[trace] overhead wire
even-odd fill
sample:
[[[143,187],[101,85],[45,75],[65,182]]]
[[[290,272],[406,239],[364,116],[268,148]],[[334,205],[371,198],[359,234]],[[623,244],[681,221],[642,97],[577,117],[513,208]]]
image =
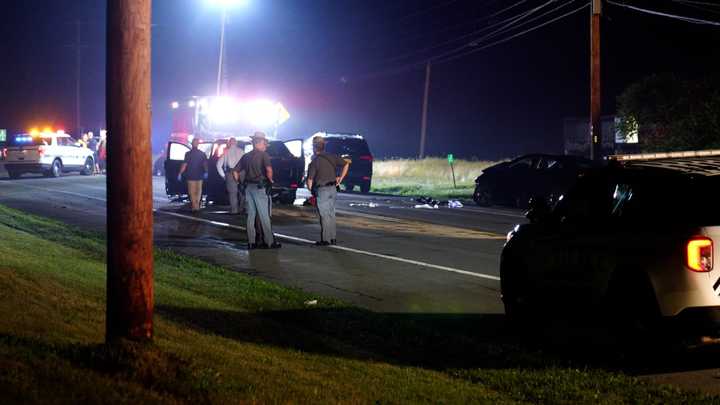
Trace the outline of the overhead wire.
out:
[[[708,13],[720,15],[720,8],[719,10],[715,10],[698,5],[688,2],[680,0],[670,0],[672,1],[677,4],[678,4]]]
[[[684,16],[677,15],[658,11],[652,10],[617,2],[610,0],[606,0],[608,4],[626,8],[636,11],[652,15],[665,17],[687,22],[695,24],[707,25],[720,26],[720,22],[707,20]]]

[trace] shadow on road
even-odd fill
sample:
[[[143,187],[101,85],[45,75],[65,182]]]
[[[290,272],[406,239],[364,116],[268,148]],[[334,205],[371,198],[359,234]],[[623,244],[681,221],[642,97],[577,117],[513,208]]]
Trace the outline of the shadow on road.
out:
[[[589,329],[556,322],[548,322],[541,328],[517,332],[508,327],[503,315],[475,314],[386,314],[351,308],[324,308],[288,311],[269,311],[256,313],[159,306],[157,312],[165,317],[194,328],[233,339],[315,353],[438,369],[471,368],[488,368],[499,369],[513,367],[539,369],[550,367],[595,367],[639,374],[714,368],[719,364],[720,352],[717,346],[698,348],[670,344],[660,339],[629,343],[606,336]]]

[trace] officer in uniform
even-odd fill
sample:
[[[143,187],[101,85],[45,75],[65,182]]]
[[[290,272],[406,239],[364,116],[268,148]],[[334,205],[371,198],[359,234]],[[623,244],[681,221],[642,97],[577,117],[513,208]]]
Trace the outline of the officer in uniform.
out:
[[[228,140],[226,148],[221,158],[218,159],[216,168],[219,174],[225,181],[230,203],[230,214],[239,214],[239,207],[244,206],[244,193],[238,194],[238,182],[233,173],[233,170],[236,166],[244,154],[242,149],[237,147],[237,140],[232,137]]]
[[[188,193],[191,201],[191,209],[193,213],[198,213],[200,209],[200,205],[201,201],[203,180],[207,179],[207,172],[208,166],[207,161],[207,157],[204,152],[200,151],[198,148],[200,142],[199,138],[194,138],[191,143],[192,149],[186,153],[184,161],[182,164],[177,177],[180,182],[184,173],[186,176]]]
[[[336,155],[325,152],[325,141],[323,137],[315,136],[313,140],[314,157],[308,168],[307,187],[316,197],[317,201],[317,207],[320,219],[321,231],[321,239],[315,243],[319,246],[336,245],[336,226],[335,205],[337,193],[337,188],[346,176],[348,172],[351,161],[348,159],[342,159]],[[337,168],[342,167],[341,175],[337,177]]]
[[[270,157],[266,151],[268,144],[265,133],[257,132],[251,137],[253,145],[253,150],[242,157],[235,171],[244,172],[245,184],[245,195],[247,214],[247,220],[246,225],[249,249],[262,248],[270,248],[274,249],[282,247],[275,240],[272,232],[270,216],[271,204],[270,192],[273,181],[273,172]],[[260,245],[255,243],[256,237],[255,225],[256,217],[259,218],[263,234],[264,244]]]

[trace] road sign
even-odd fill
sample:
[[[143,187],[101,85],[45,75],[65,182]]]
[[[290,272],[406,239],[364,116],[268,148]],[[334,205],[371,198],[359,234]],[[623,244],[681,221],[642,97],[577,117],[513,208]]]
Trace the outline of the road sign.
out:
[[[453,154],[448,154],[447,157],[448,162],[451,164],[454,162],[454,158]]]
[[[0,129],[0,142],[6,142],[7,138],[7,133],[6,129]]]

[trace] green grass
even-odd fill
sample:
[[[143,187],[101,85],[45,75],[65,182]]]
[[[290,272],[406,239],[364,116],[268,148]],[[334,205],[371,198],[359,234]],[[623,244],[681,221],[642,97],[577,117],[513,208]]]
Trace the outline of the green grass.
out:
[[[529,403],[590,402],[720,403],[718,399],[663,386],[648,385],[628,376],[604,371],[563,367],[564,362],[499,339],[500,327],[496,318],[471,315],[429,315],[377,314],[237,273],[165,251],[155,252],[155,343],[146,345],[128,343],[109,346],[103,344],[105,287],[104,242],[102,237],[0,206],[0,395],[0,403],[83,402],[172,403],[190,402],[401,403]],[[304,302],[310,298],[320,300],[318,307],[306,307]]]
[[[438,158],[426,158],[421,160],[415,159],[400,159],[378,160],[373,163],[373,176],[372,191],[376,192],[410,196],[431,196],[437,199],[460,198],[471,198],[474,188],[474,180],[481,174],[483,169],[488,167],[498,162],[483,161],[455,160],[454,165],[456,183],[457,187],[453,186],[452,173],[450,167],[446,159]]]

